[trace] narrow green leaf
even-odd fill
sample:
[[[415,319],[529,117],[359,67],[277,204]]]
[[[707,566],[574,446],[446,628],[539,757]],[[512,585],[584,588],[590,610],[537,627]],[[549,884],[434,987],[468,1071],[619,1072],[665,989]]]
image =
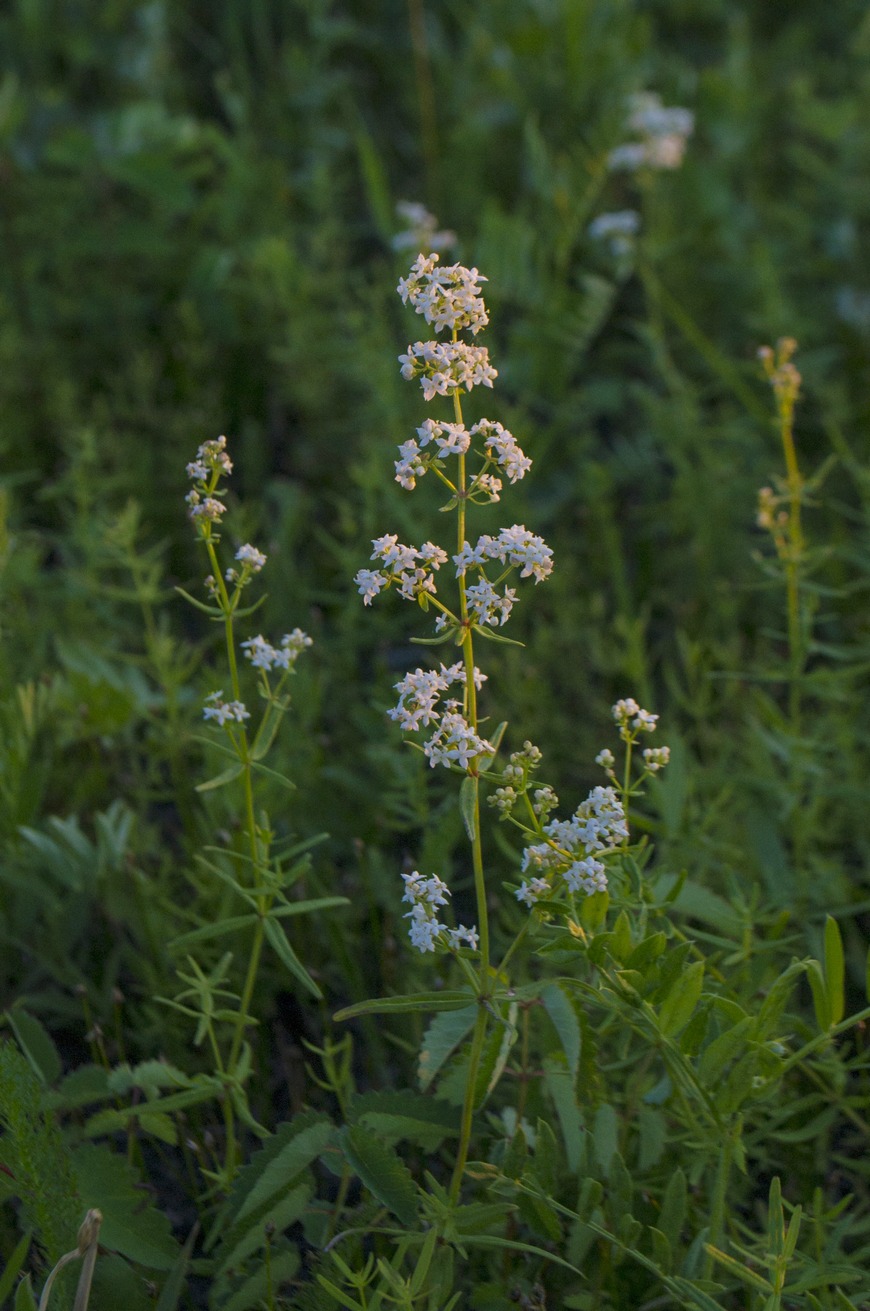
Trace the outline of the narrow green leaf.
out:
[[[381,1013],[391,1014],[439,1011],[455,1011],[461,1008],[467,1008],[472,995],[469,990],[456,991],[430,992],[369,1000],[352,1005],[335,1013],[333,1019],[338,1022],[364,1015]],[[477,1009],[476,1004],[472,1009],[472,1021]]]
[[[688,1023],[700,998],[703,981],[704,961],[697,961],[685,969],[675,981],[660,1008],[658,1019],[660,1030],[664,1036],[673,1037]]]
[[[214,790],[228,783],[233,781],[241,775],[245,766],[241,763],[237,763],[232,765],[218,775],[206,781],[196,785],[196,791],[202,793]]]
[[[835,918],[828,915],[825,922],[824,941],[825,981],[832,1024],[838,1024],[843,1017],[845,1006],[845,969],[843,945],[839,926]]]
[[[563,1058],[557,1055],[544,1058],[543,1064],[545,1084],[556,1108],[566,1152],[568,1167],[573,1172],[577,1172],[583,1159],[585,1145],[583,1120],[575,1090],[575,1082]]]
[[[679,1245],[681,1233],[686,1219],[688,1203],[688,1193],[686,1176],[679,1167],[671,1176],[662,1199],[658,1226],[667,1238],[672,1250],[676,1251]]]
[[[266,919],[264,923],[264,932],[266,938],[282,962],[305,988],[318,1000],[322,999],[322,994],[318,986],[307,972],[290,945],[282,929],[274,920]]]
[[[701,1081],[713,1087],[721,1077],[726,1067],[738,1051],[742,1051],[745,1047],[749,1030],[753,1028],[755,1022],[752,1017],[747,1016],[721,1034],[708,1044],[701,1056],[698,1067],[698,1073]]]
[[[795,1207],[789,1222],[786,1233],[783,1254],[786,1259],[790,1260],[794,1254],[798,1239],[801,1226],[802,1214],[802,1207],[799,1205]]]
[[[250,758],[252,762],[260,762],[267,753],[275,738],[281,721],[289,703],[289,699],[280,701],[271,700],[268,704],[250,749]]]
[[[349,904],[349,899],[342,896],[329,896],[290,903],[273,909],[269,912],[270,918],[283,918],[312,913],[322,910],[331,909]]]
[[[195,930],[185,933],[174,939],[170,944],[171,949],[190,946],[196,943],[229,935],[241,929],[251,926],[257,922],[259,917],[255,911],[243,915],[224,918]]]
[[[812,994],[815,1015],[818,1026],[822,1032],[826,1032],[830,1029],[832,1022],[832,1016],[831,1005],[822,968],[816,960],[808,960],[806,968]]]
[[[785,1228],[780,1179],[777,1175],[770,1182],[768,1205],[768,1251],[773,1258],[778,1258],[783,1252],[785,1241]]]
[[[472,843],[476,840],[477,826],[477,812],[478,780],[470,776],[466,776],[461,786],[460,793],[460,808],[464,825],[469,839]]]
[[[21,1007],[13,1006],[6,1012],[6,1016],[24,1055],[43,1086],[49,1086],[59,1080],[62,1073],[62,1062],[53,1041],[47,1031],[41,1023]]]
[[[14,1305],[14,1311],[37,1311],[37,1304],[32,1289],[31,1278],[28,1273],[19,1283],[16,1290]]]
[[[372,1194],[395,1215],[401,1223],[410,1227],[417,1227],[417,1190],[410,1172],[393,1149],[385,1145],[370,1132],[360,1126],[346,1127],[339,1133],[339,1141],[348,1163]]]
[[[594,1118],[592,1132],[593,1154],[596,1161],[604,1171],[608,1171],[613,1157],[618,1149],[618,1117],[613,1107],[608,1104],[604,1104],[598,1108]]]
[[[0,1273],[0,1306],[4,1303],[9,1295],[23,1266],[27,1256],[32,1235],[28,1232],[23,1235],[9,1258],[5,1268]]]
[[[181,1294],[184,1289],[187,1270],[192,1250],[199,1231],[199,1226],[197,1222],[193,1227],[175,1264],[172,1268],[162,1288],[157,1302],[154,1311],[177,1311]]]
[[[704,1244],[705,1250],[710,1255],[732,1275],[744,1283],[769,1295],[774,1291],[770,1282],[732,1257],[728,1254],[709,1244]]]
[[[540,994],[540,998],[548,1015],[556,1030],[571,1073],[576,1078],[581,1056],[582,1042],[580,1021],[569,997],[563,989],[556,984],[551,984],[544,988]]]
[[[194,597],[184,589],[176,585],[174,590],[197,609],[206,614],[214,618],[219,619],[223,619],[223,613],[218,607],[206,604]]]
[[[266,765],[259,761],[252,761],[252,769],[257,773],[268,777],[282,785],[287,791],[296,791],[296,783],[283,774]]]

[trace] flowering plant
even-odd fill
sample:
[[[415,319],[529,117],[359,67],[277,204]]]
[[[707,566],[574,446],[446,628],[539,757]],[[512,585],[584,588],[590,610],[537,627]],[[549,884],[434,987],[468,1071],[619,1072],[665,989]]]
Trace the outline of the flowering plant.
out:
[[[476,664],[474,640],[509,641],[501,632],[518,600],[518,582],[544,583],[553,570],[553,553],[542,538],[520,524],[469,536],[470,509],[499,503],[505,479],[513,485],[528,474],[533,463],[503,424],[485,417],[466,427],[461,398],[477,386],[492,387],[497,375],[485,346],[470,343],[489,323],[479,270],[456,264],[442,268],[437,254],[420,254],[398,286],[399,295],[442,337],[410,346],[398,359],[404,379],[419,379],[425,402],[442,396],[452,403],[452,418],[425,417],[414,438],[400,444],[394,479],[408,492],[428,473],[434,474],[449,494],[443,510],[456,514],[456,534],[451,548],[428,541],[419,546],[402,544],[393,533],[373,539],[372,566],[359,569],[355,581],[366,606],[391,589],[436,617],[432,634],[417,641],[434,646],[451,643],[462,653],[455,663],[411,670],[394,686],[399,700],[388,713],[430,763],[461,776],[460,806],[471,849],[477,920],[473,926],[446,924],[451,889],[438,872],[402,874],[410,941],[419,952],[452,954],[464,974],[465,986],[454,993],[364,1002],[339,1013],[342,1018],[414,1005],[441,1010],[470,1008],[469,1042],[460,1138],[448,1195],[457,1204],[467,1160],[473,1115],[497,1082],[514,1036],[515,994],[507,974],[508,962],[531,928],[556,934],[565,923],[582,936],[582,902],[593,896],[606,909],[609,868],[629,849],[628,804],[642,782],[668,762],[668,748],[646,749],[641,777],[632,781],[631,751],[640,734],[654,731],[657,719],[629,697],[614,706],[614,717],[626,750],[625,769],[617,781],[614,755],[607,749],[597,758],[611,782],[595,788],[567,820],[554,817],[560,800],[551,786],[536,779],[543,753],[529,741],[498,764],[505,723],[484,737],[479,702],[487,677]],[[485,867],[480,820],[482,783],[490,787],[489,805],[522,835],[524,846],[513,896],[532,913],[495,964],[490,927],[491,874]],[[507,1033],[505,1045],[487,1042],[492,1026]]]

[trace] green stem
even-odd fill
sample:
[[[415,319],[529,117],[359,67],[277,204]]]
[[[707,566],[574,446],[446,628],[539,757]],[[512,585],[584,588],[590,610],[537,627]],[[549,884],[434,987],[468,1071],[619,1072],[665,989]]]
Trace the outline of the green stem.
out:
[[[271,898],[262,892],[256,899],[260,916],[255,932],[239,1007],[235,1020],[228,1062],[230,1076],[235,1072],[247,1028],[264,936],[264,918],[271,906]],[[262,886],[261,873],[265,860],[255,815],[253,780],[247,731],[243,722],[238,730],[238,749],[243,768],[242,776],[244,797],[245,822],[250,852],[253,886]],[[229,596],[213,543],[209,535],[205,542],[224,617],[225,636],[233,699],[241,701],[240,684],[236,653],[233,616],[234,604]],[[234,1128],[231,1108],[227,1120],[228,1125],[225,1168],[232,1174],[237,1166]]]
[[[467,1160],[471,1136],[475,1097],[475,1087],[486,1034],[487,1020],[486,1010],[480,1004],[472,1038],[461,1124],[459,1145],[449,1190],[449,1199],[454,1206],[458,1203],[462,1178]]]
[[[709,1244],[714,1247],[721,1248],[724,1230],[726,1198],[736,1136],[740,1131],[740,1120],[730,1126],[722,1144],[715,1175],[710,1210]],[[708,1253],[705,1258],[704,1278],[711,1279],[713,1271],[714,1258]]]
[[[479,778],[476,773],[469,776],[474,780],[472,859],[479,934],[480,968],[479,979],[480,1005],[471,1044],[459,1142],[449,1195],[454,1206],[458,1201],[470,1144],[477,1078],[487,1027],[487,1015],[482,1003],[488,993],[490,978],[490,949],[487,898],[480,829],[480,789]],[[467,719],[473,732],[478,733],[478,722],[472,629],[469,620],[465,576],[459,578],[460,600],[460,616],[464,632],[462,647],[465,671],[466,694],[465,703]],[[457,550],[462,552],[466,533],[467,475],[465,456],[460,454],[457,493]],[[461,404],[458,393],[454,393],[454,410],[456,423],[463,424]]]

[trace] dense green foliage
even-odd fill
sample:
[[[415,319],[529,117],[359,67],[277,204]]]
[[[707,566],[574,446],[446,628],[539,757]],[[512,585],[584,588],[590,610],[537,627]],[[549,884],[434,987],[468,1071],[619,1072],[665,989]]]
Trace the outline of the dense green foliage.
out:
[[[683,0],[151,0],[16,0],[0,14],[0,1007],[0,1303],[40,1287],[90,1205],[106,1217],[92,1306],[365,1306],[347,1291],[370,1259],[392,1260],[395,1306],[472,1307],[845,1307],[869,1304],[870,1213],[863,1030],[848,1021],[865,1008],[870,839],[867,823],[870,461],[866,448],[870,275],[860,238],[870,218],[870,22],[864,5]],[[592,759],[612,735],[609,706],[626,695],[659,713],[672,764],[643,796],[632,876],[606,918],[590,905],[583,939],[551,941],[498,1004],[520,1036],[513,1053],[493,1044],[488,1073],[507,1072],[477,1119],[463,1207],[446,1197],[463,1088],[463,1009],[332,1020],[365,1000],[459,986],[448,959],[416,956],[406,941],[400,869],[437,870],[469,907],[473,883],[455,779],[430,769],[384,717],[397,678],[420,659],[412,610],[385,601],[365,611],[352,581],[380,532],[416,541],[439,530],[439,490],[424,483],[411,500],[391,479],[396,448],[421,420],[419,394],[400,378],[395,358],[421,330],[393,292],[409,261],[391,247],[400,199],[424,200],[459,237],[458,257],[485,273],[501,417],[536,463],[505,512],[544,536],[555,554],[554,577],[521,604],[510,632],[525,648],[485,644],[492,724],[507,720],[510,751],[533,739],[560,794],[579,799],[602,778]],[[259,542],[270,557],[261,631],[306,630],[316,641],[292,682],[293,701],[258,784],[280,862],[287,953],[264,953],[251,1002],[251,1071],[233,1092],[215,1069],[204,1013],[235,1008],[245,988],[248,939],[203,932],[241,913],[228,871],[245,858],[242,804],[232,787],[195,791],[227,765],[202,723],[203,698],[226,681],[223,632],[173,590],[199,590],[204,565],[185,514],[185,463],[220,431],[234,455],[227,543]],[[762,485],[789,496],[775,403],[756,350],[793,335],[803,384],[794,424],[802,518],[797,627],[789,627],[789,562],[755,518]],[[657,173],[609,172],[606,155],[623,141],[626,98],[645,89],[693,110],[697,122],[681,168]],[[506,943],[527,914],[502,887],[518,863],[503,827],[486,822],[494,936]],[[631,207],[642,215],[639,237],[622,255],[588,231],[596,215]],[[227,1169],[228,1103],[243,1167]],[[72,1305],[74,1282],[65,1271],[51,1305]]]

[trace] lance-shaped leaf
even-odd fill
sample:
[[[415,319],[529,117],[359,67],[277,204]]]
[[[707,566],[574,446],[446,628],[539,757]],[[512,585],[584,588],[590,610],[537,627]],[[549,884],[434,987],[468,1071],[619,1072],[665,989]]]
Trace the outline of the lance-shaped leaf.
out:
[[[339,1133],[339,1143],[348,1163],[372,1194],[397,1217],[401,1223],[413,1228],[417,1221],[417,1190],[410,1172],[394,1150],[379,1140],[374,1134],[360,1126],[346,1127]]]

